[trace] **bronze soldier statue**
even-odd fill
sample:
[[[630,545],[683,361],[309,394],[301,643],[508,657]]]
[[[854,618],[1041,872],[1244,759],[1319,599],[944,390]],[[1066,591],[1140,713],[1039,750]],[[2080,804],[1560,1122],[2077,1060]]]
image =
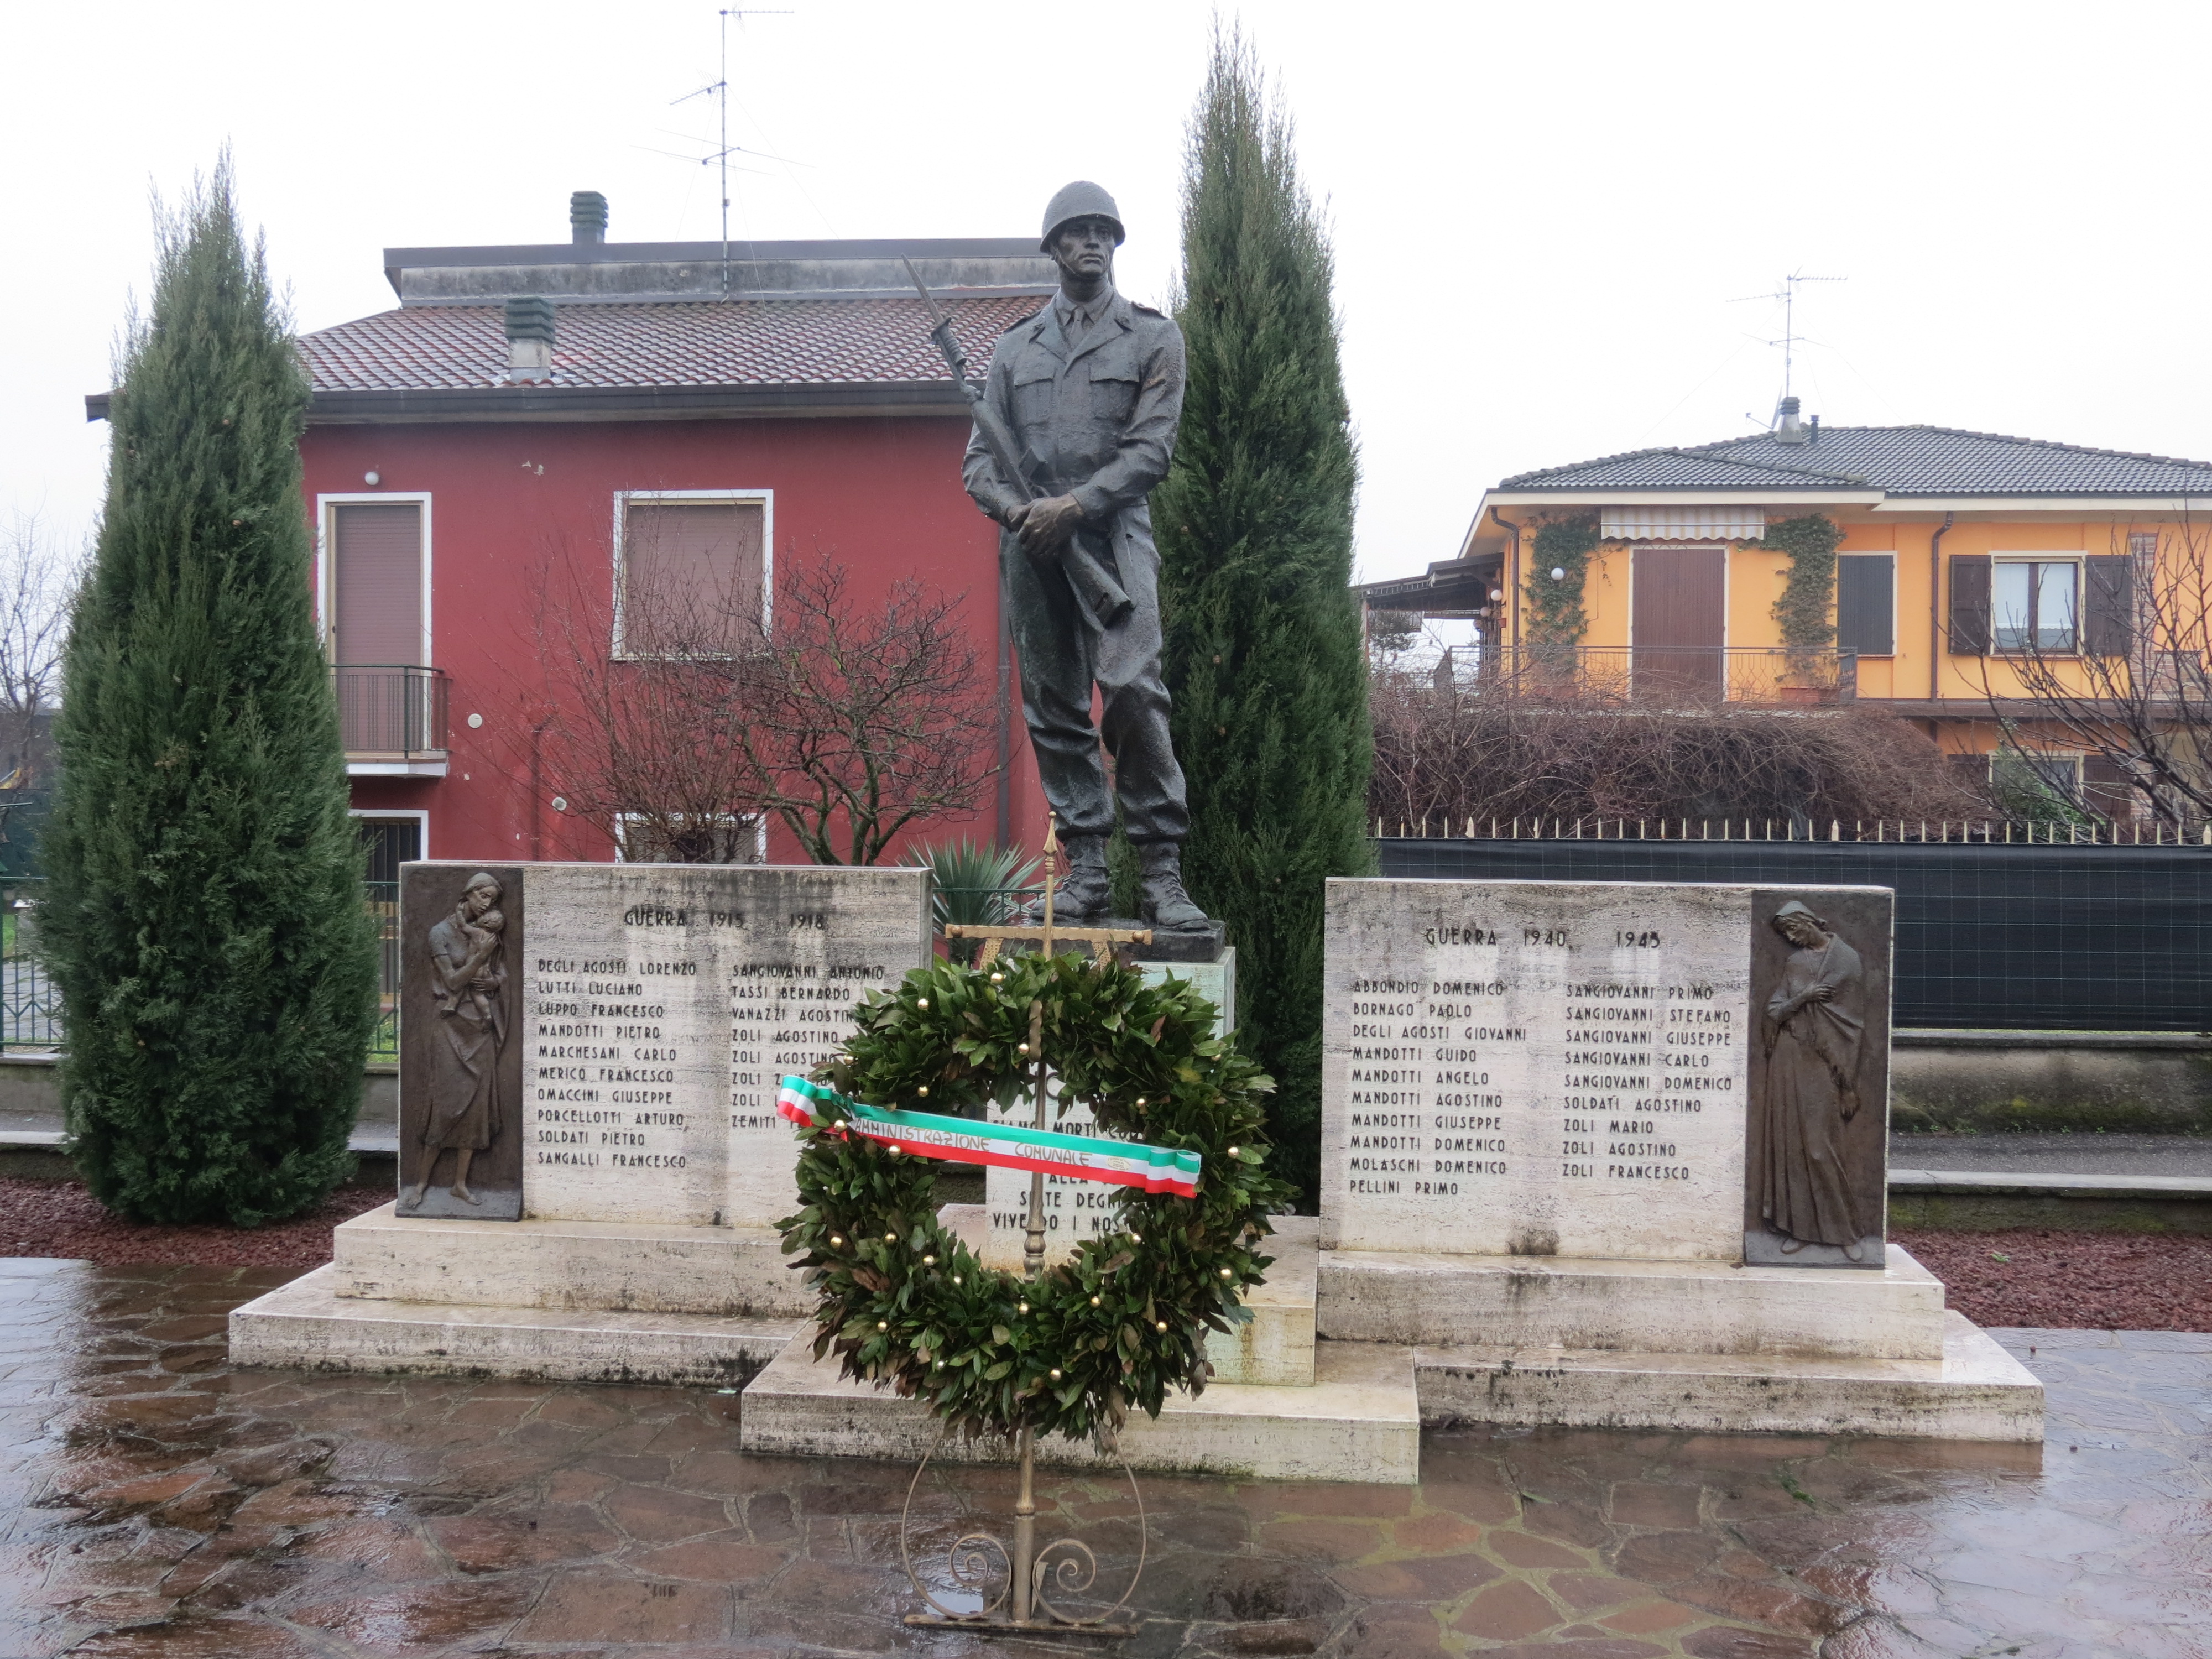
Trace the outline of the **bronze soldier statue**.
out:
[[[1100,185],[1078,181],[1058,191],[1045,211],[1042,246],[1060,267],[1060,291],[1046,307],[1000,337],[981,401],[1019,444],[1021,481],[1006,477],[979,429],[965,453],[964,484],[983,511],[1000,523],[1002,599],[1019,656],[1024,711],[1047,801],[1058,819],[1071,866],[1054,896],[1055,917],[1076,923],[1106,919],[1110,907],[1106,853],[1117,791],[1124,825],[1142,860],[1142,917],[1157,931],[1199,932],[1212,926],[1183,890],[1179,854],[1188,827],[1185,784],[1170,740],[1170,697],[1161,677],[1158,564],[1146,498],[1169,470],[1184,389],[1184,345],[1175,321],[1115,292],[1112,279],[1113,251],[1126,237],[1115,201]],[[1114,756],[1115,792],[1109,792],[1100,744]],[[1093,684],[1103,699],[1103,720],[1091,720]]]

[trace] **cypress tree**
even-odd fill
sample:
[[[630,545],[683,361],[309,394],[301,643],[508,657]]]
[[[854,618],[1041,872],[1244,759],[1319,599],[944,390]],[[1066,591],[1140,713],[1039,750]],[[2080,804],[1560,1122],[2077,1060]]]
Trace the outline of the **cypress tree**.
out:
[[[1327,226],[1298,180],[1291,120],[1267,96],[1247,43],[1236,33],[1216,34],[1207,81],[1189,128],[1183,189],[1183,265],[1176,312],[1188,343],[1188,382],[1175,464],[1154,497],[1166,632],[1164,667],[1175,700],[1173,737],[1189,783],[1192,826],[1183,864],[1194,901],[1226,921],[1238,955],[1240,1042],[1276,1078],[1273,1133],[1285,1154],[1284,1174],[1314,1196],[1318,1176],[1324,879],[1373,869],[1364,811],[1372,750],[1358,602],[1349,589],[1357,462],[1341,380]]]
[[[74,609],[56,737],[62,761],[58,798],[42,842],[50,878],[40,919],[42,947],[63,998],[67,1051],[61,1078],[77,1165],[96,1197],[134,1220],[255,1225],[311,1209],[353,1170],[346,1141],[358,1108],[378,975],[334,697],[315,633],[299,451],[309,392],[269,283],[262,250],[242,240],[228,157],[177,212],[161,216],[152,306],[127,331],[118,368],[107,493],[94,561]]]

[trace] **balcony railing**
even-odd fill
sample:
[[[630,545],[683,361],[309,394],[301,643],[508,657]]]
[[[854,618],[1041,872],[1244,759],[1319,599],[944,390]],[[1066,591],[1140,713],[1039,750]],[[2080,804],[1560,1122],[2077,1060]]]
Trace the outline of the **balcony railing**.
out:
[[[442,672],[427,666],[389,665],[347,665],[332,669],[340,710],[343,747],[349,760],[404,762],[443,760],[447,746],[448,679]]]
[[[1554,647],[1523,645],[1516,651],[1506,647],[1453,671],[1455,681],[1462,690],[1498,690],[1528,695],[1550,694],[1674,707],[1726,703],[1787,707],[1831,706],[1853,702],[1856,696],[1856,653],[1833,649],[1794,650],[1785,647]]]

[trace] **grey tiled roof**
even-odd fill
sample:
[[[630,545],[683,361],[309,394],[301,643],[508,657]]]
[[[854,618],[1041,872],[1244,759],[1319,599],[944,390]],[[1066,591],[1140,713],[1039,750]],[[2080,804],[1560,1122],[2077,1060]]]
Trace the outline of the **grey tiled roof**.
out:
[[[1928,426],[1821,428],[1816,443],[1785,446],[1766,433],[1688,448],[1641,451],[1509,477],[1500,488],[1530,489],[1654,488],[1878,489],[1892,495],[2159,495],[2212,493],[2212,464]]]
[[[929,321],[918,298],[574,304],[560,306],[550,383],[556,387],[675,387],[943,380],[951,378],[929,336]],[[304,335],[297,342],[318,392],[507,389],[507,347],[502,306],[449,306],[395,309]],[[947,300],[945,307],[977,373],[988,362],[997,334],[1038,309],[1035,295]]]

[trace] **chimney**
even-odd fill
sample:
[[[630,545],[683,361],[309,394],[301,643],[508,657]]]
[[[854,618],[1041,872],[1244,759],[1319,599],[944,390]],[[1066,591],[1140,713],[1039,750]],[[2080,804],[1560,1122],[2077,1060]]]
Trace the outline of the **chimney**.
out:
[[[549,299],[540,296],[508,298],[505,307],[505,332],[509,343],[509,363],[506,379],[511,383],[547,383],[551,380],[551,359],[556,331],[554,307]]]
[[[604,194],[595,191],[579,191],[572,193],[570,215],[573,242],[578,245],[599,245],[605,243],[608,220],[608,204]]]
[[[1803,445],[1808,441],[1808,433],[1800,419],[1800,400],[1794,395],[1783,398],[1780,405],[1780,422],[1774,434],[1776,442],[1789,445]]]

